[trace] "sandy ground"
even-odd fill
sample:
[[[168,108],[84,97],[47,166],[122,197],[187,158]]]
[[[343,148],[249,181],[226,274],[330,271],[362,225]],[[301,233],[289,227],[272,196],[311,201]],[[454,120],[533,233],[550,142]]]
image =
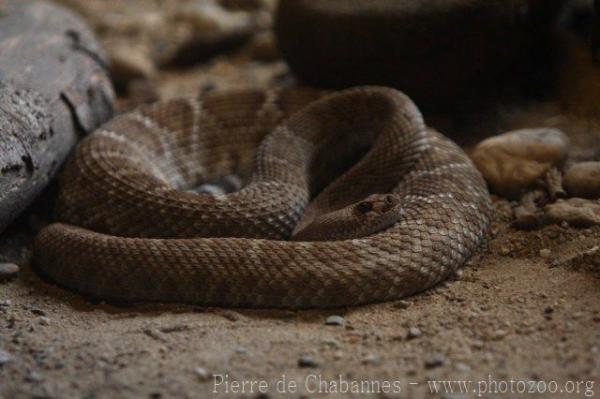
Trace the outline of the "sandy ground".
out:
[[[494,220],[487,246],[454,278],[429,291],[402,301],[331,311],[270,311],[213,309],[181,305],[120,305],[91,302],[40,278],[28,263],[32,234],[44,221],[51,198],[51,191],[0,238],[0,257],[21,264],[20,277],[0,284],[0,398],[93,398],[316,397],[318,393],[337,392],[340,397],[358,396],[355,391],[378,398],[477,397],[518,397],[507,392],[513,380],[513,392],[528,392],[519,397],[592,397],[600,395],[600,258],[585,253],[599,244],[600,227],[577,229],[567,225],[549,226],[533,231],[519,231],[510,226],[513,203],[494,196]],[[584,153],[597,145],[600,132],[594,115],[600,96],[589,82],[600,74],[580,51],[565,53],[565,68],[556,100],[502,106],[489,114],[481,113],[457,122],[452,118],[431,116],[428,120],[466,145],[510,128],[542,125],[560,127],[571,136],[575,150]],[[158,73],[150,84],[137,85],[139,91],[166,99],[203,86],[217,89],[250,85],[273,86],[295,84],[282,61],[257,62],[243,49],[189,69]],[[140,101],[135,93],[120,101],[123,110]],[[433,381],[468,381],[462,393],[460,383],[434,387]],[[343,317],[341,325],[326,325],[326,319],[335,314]]]

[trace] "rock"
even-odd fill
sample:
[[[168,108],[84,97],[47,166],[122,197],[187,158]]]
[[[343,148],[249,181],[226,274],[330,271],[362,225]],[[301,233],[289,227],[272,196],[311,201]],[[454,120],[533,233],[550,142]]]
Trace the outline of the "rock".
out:
[[[425,368],[429,369],[436,368],[442,366],[446,361],[446,357],[441,354],[437,353],[439,354],[434,354],[425,359],[424,366],[425,364]]]
[[[17,276],[19,272],[19,266],[13,263],[0,263],[0,281],[2,281],[10,279],[17,277]]]
[[[600,198],[600,162],[583,162],[574,165],[567,170],[564,176],[563,183],[564,187],[571,196],[576,197],[589,198],[593,199]]]
[[[381,358],[378,356],[374,354],[368,354],[363,358],[362,363],[366,365],[377,365],[381,364]]]
[[[525,129],[513,131],[489,138],[479,143],[470,156],[494,192],[510,198],[516,198],[521,191],[527,188],[539,179],[554,166],[558,165],[566,159],[570,144],[567,136],[559,130],[550,128],[540,128],[536,129]]]
[[[341,326],[345,325],[346,321],[342,316],[336,315],[331,315],[326,319],[325,324],[328,325],[337,326]]]
[[[254,36],[250,43],[249,43],[247,51],[253,59],[264,62],[273,62],[279,59],[280,57],[272,32],[263,32]]]
[[[545,206],[543,219],[545,224],[565,224],[573,226],[584,227],[600,224],[600,202],[592,200],[577,198],[572,198],[567,200],[559,200],[556,202]]]
[[[116,87],[120,90],[126,90],[128,82],[137,79],[148,79],[155,75],[156,71],[154,64],[147,52],[142,47],[134,45],[128,42],[114,43],[109,48],[108,55],[110,60],[111,70],[111,75]]]
[[[323,339],[321,342],[323,345],[337,349],[338,349],[341,347],[340,342],[333,338],[325,338],[327,339]]]
[[[506,246],[501,246],[498,251],[501,256],[508,256],[511,252],[510,248]]]
[[[0,349],[0,365],[6,364],[7,363],[13,360],[13,356],[9,353],[5,351]]]
[[[279,2],[275,17],[275,31],[279,48],[293,72],[310,85],[337,88],[368,84],[376,84],[397,87],[411,96],[420,107],[450,105],[460,98],[462,103],[468,97],[496,95],[509,81],[511,86],[516,87],[515,78],[527,76],[531,84],[531,73],[522,73],[534,65],[541,67],[536,74],[540,78],[549,53],[543,54],[555,18],[563,0],[482,1],[478,0],[384,0],[355,1],[341,0],[295,0]]]
[[[45,326],[51,325],[50,324],[50,318],[43,316],[39,318],[39,324]]]
[[[211,1],[203,1],[188,4],[177,10],[173,16],[174,20],[188,22],[198,34],[206,36],[220,34],[246,28],[250,25],[249,14],[243,12],[233,12],[221,7],[218,3]]]
[[[193,370],[200,381],[207,381],[211,378],[210,374],[205,368],[201,367],[197,367]]]
[[[539,252],[540,257],[541,257],[545,259],[549,258],[551,254],[551,251],[549,249],[545,248],[543,250],[542,248]]]
[[[484,345],[483,341],[479,340],[475,340],[472,344],[473,349],[478,350],[479,350],[483,349]]]
[[[471,371],[471,367],[467,364],[462,362],[458,362],[454,364],[454,368],[458,371],[466,373],[467,372]]]
[[[46,316],[46,312],[44,310],[37,308],[30,308],[31,313],[35,315],[42,316]]]
[[[312,356],[308,355],[303,355],[298,361],[298,366],[302,368],[314,368],[318,367],[318,363]]]
[[[412,339],[420,337],[422,334],[421,330],[419,328],[415,327],[410,327],[412,328],[409,328],[407,336],[408,339]]]
[[[188,64],[198,62],[224,51],[232,49],[251,37],[257,30],[257,25],[254,18],[248,13],[243,11],[230,11],[222,7],[216,1],[203,1],[191,3],[180,8],[171,17],[171,22],[180,25],[182,21],[188,25],[189,34],[182,38],[171,59],[161,62],[162,65],[169,64]]]
[[[245,355],[249,352],[248,351],[245,347],[243,347],[239,346],[241,347],[236,347],[234,350],[236,354],[241,355]]]
[[[393,306],[398,309],[407,309],[410,305],[410,303],[408,301],[404,300],[399,300],[394,303]]]
[[[25,379],[26,382],[37,383],[42,382],[44,379],[40,374],[35,371],[31,370],[26,374]]]
[[[496,330],[495,330],[491,338],[491,339],[496,340],[501,340],[505,338],[508,334],[508,333],[506,330],[498,329]]]

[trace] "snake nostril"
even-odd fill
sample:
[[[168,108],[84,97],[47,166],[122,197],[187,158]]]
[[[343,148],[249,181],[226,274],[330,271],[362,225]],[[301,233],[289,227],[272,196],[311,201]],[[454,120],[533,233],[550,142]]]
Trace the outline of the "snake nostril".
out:
[[[373,210],[373,204],[370,202],[369,202],[363,201],[365,202],[361,202],[357,205],[357,209],[360,213],[365,214]]]

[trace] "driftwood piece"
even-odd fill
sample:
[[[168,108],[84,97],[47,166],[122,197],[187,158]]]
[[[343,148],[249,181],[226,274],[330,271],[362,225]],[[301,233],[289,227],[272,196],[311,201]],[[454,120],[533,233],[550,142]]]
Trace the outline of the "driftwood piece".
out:
[[[0,232],[33,201],[54,175],[79,138],[88,133],[112,115],[114,95],[108,75],[104,56],[91,32],[79,17],[58,6],[40,1],[4,0],[0,2]]]
[[[559,199],[563,199],[567,197],[567,194],[564,188],[563,183],[563,174],[557,167],[553,167],[549,170],[548,170],[545,176],[545,183],[551,203]]]
[[[543,214],[541,207],[548,201],[548,195],[542,190],[535,190],[525,193],[521,198],[519,204],[514,210],[515,218],[513,222],[514,227],[522,229],[533,229],[538,227],[541,225]]]

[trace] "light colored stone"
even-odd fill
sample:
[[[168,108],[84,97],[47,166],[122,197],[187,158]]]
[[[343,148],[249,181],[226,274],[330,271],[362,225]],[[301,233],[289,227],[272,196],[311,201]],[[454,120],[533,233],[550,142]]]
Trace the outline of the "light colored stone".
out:
[[[581,162],[583,163],[576,164],[567,170],[564,176],[563,184],[568,193],[572,196],[586,198],[600,198],[600,162]]]
[[[211,376],[210,374],[205,368],[201,367],[196,367],[194,371],[196,375],[200,381],[205,381],[209,380]]]
[[[552,204],[544,206],[544,222],[547,224],[559,224],[566,223],[572,226],[588,226],[600,224],[600,202],[592,200],[577,198],[573,198],[566,200],[560,200]]]
[[[7,280],[13,278],[14,278],[18,275],[19,271],[19,266],[13,263],[0,263],[0,281]]]
[[[328,317],[325,322],[326,325],[337,326],[341,326],[345,325],[346,321],[342,316],[336,315],[332,315]]]
[[[489,138],[479,143],[471,154],[473,161],[481,172],[493,191],[508,197],[515,197],[524,189],[530,186],[547,172],[551,167],[559,164],[566,158],[569,148],[569,138],[559,130],[551,128],[536,128],[511,131],[498,136]]]
[[[547,259],[548,258],[551,256],[551,251],[549,249],[545,248],[539,251],[540,257]]]
[[[6,364],[7,363],[13,360],[13,356],[9,353],[1,349],[0,350],[0,365]]]
[[[148,55],[147,50],[142,46],[134,46],[127,42],[113,43],[108,47],[108,51],[111,67],[111,75],[117,85],[124,85],[128,82],[134,79],[147,79],[153,76],[156,72],[155,65]]]
[[[210,1],[198,2],[188,4],[177,11],[173,17],[177,20],[182,20],[190,23],[197,32],[205,35],[218,34],[235,30],[247,28],[249,25],[249,15],[244,12],[232,12],[221,7],[218,3]]]

